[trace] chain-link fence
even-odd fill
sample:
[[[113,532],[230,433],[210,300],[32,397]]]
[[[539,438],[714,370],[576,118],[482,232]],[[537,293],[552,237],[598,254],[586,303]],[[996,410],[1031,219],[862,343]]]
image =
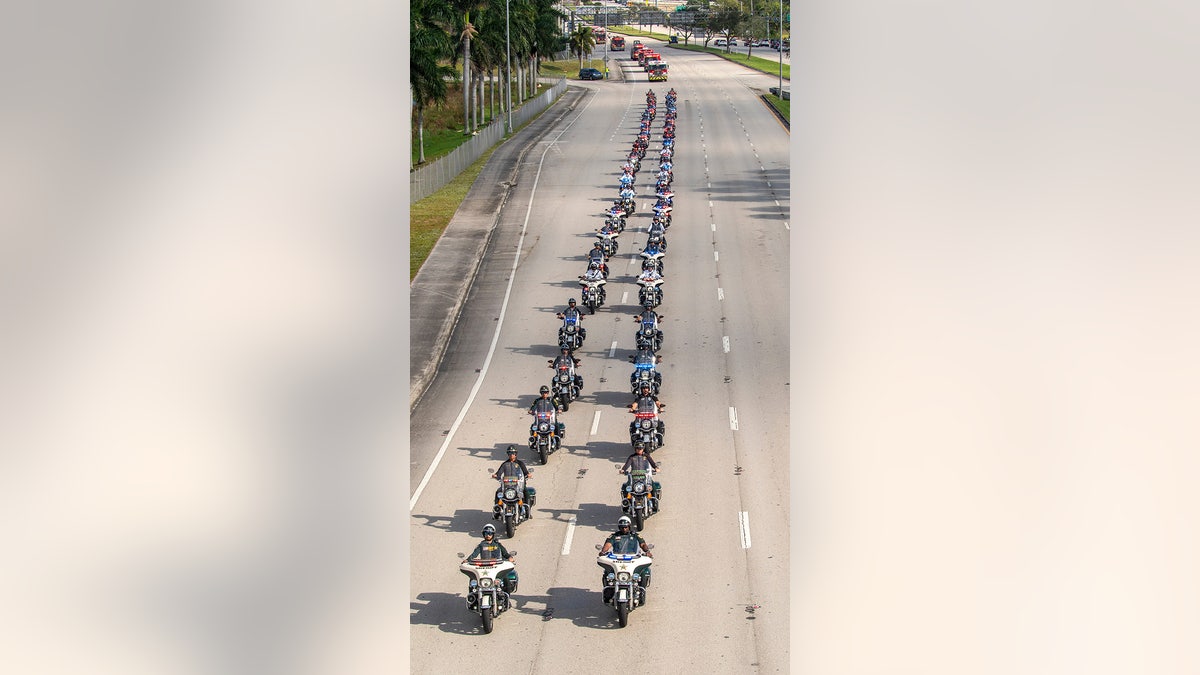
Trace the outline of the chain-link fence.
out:
[[[489,125],[478,131],[476,135],[444,157],[410,174],[410,200],[415,202],[428,196],[448,183],[477,160],[488,149],[500,141],[504,137],[506,115],[502,115]],[[529,99],[512,113],[513,128],[518,128],[544,110],[565,91],[568,82],[562,77],[554,86],[533,98]]]

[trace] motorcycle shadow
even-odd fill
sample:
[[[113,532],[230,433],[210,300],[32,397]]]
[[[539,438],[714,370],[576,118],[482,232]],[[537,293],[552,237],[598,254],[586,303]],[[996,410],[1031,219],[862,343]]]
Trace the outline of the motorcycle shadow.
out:
[[[478,615],[466,608],[465,596],[458,594],[426,592],[417,595],[418,602],[411,603],[410,625],[434,625],[444,632],[465,635],[484,635]]]
[[[484,524],[495,522],[490,511],[471,509],[458,509],[453,516],[448,516],[428,514],[412,514],[414,518],[426,519],[419,526],[433,527],[449,532],[478,534]],[[488,496],[487,487],[485,483],[482,497],[486,500]]]
[[[547,343],[545,344],[536,344],[525,347],[515,346],[506,348],[511,354],[520,354],[530,356],[539,356],[544,358],[551,359],[560,354],[560,350],[556,343],[553,344]],[[551,328],[548,332],[547,338],[557,340],[556,328]],[[552,371],[548,368],[546,368],[545,379],[549,381]]]
[[[578,509],[562,509],[546,508],[539,506],[535,508],[536,517],[545,518],[546,514],[555,521],[568,522],[571,516],[576,517],[576,528],[591,528],[595,530],[595,543],[599,543],[610,534],[621,514],[620,507],[606,504],[594,503],[582,503]],[[613,493],[616,494],[619,483],[614,481]],[[584,538],[584,533],[579,533],[580,541]],[[614,470],[614,476],[620,477]]]
[[[548,589],[546,608],[544,616],[549,615],[549,620],[569,620],[577,627],[599,629],[608,629],[616,626],[616,617],[611,608],[604,604],[601,590],[569,587],[556,587]]]
[[[634,398],[629,391],[621,391],[606,390],[593,392],[593,400],[596,406],[607,406],[612,407],[627,408]],[[632,421],[633,418],[631,414],[630,417],[627,421]]]
[[[632,446],[626,442],[589,441],[586,445],[571,447],[572,456],[578,456],[612,461],[618,465],[624,461],[632,451]],[[614,471],[613,475],[619,478],[619,474]]]

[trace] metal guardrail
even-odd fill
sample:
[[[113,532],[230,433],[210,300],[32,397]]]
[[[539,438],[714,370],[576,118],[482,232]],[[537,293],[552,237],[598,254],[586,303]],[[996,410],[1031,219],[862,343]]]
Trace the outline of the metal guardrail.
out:
[[[422,168],[410,173],[410,201],[414,202],[427,197],[447,184],[477,160],[480,156],[504,137],[506,115],[502,115],[479,131],[476,135],[447,155]],[[560,78],[554,86],[513,110],[512,119],[514,128],[518,128],[543,111],[565,91],[567,86],[567,78]]]

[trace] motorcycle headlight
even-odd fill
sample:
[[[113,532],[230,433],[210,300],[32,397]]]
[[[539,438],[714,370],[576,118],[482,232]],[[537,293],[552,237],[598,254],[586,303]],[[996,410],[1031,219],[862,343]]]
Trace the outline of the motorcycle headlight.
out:
[[[541,432],[548,432],[549,430],[549,424],[544,422],[540,424],[539,425],[538,430]]]
[[[483,588],[490,588],[493,584],[493,579],[485,577],[480,580],[480,586]]]
[[[632,579],[630,573],[622,571],[617,576],[617,580],[621,582],[628,582]]]
[[[645,482],[636,482],[634,485],[634,491],[637,493],[643,493],[645,490]]]
[[[570,376],[564,373],[559,376],[559,381],[563,383],[569,382],[568,381]]]
[[[511,488],[505,490],[504,497],[508,500],[512,500],[516,498],[516,490]]]
[[[652,420],[648,419],[641,420],[641,428],[647,430],[651,429],[653,425]]]
[[[572,323],[572,325],[568,325],[566,330],[568,333],[572,333],[575,331],[575,327]]]

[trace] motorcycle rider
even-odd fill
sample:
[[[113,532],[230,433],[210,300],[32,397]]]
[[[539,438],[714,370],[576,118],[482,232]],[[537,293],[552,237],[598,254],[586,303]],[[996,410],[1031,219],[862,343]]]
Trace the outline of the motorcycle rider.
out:
[[[529,410],[529,414],[536,419],[530,426],[530,448],[535,447],[537,440],[537,413],[550,413],[550,419],[554,424],[556,434],[560,442],[565,439],[565,424],[557,421],[556,414],[563,410],[560,402],[550,397],[550,390],[548,386],[542,385],[539,390],[540,397],[534,401]]]
[[[634,451],[627,459],[625,463],[618,471],[623,475],[629,475],[630,471],[642,470],[646,472],[649,488],[649,496],[654,502],[655,510],[657,510],[657,501],[660,496],[654,488],[653,476],[659,473],[659,467],[652,457],[645,453],[645,443],[640,440],[634,443]]]
[[[504,477],[514,477],[518,479],[519,493],[522,499],[525,499],[526,480],[534,473],[518,457],[518,452],[515,445],[509,445],[506,450],[507,460],[501,464],[492,477],[501,481]],[[531,492],[528,504],[531,516],[536,496]]]
[[[603,557],[614,550],[621,554],[639,554],[650,558],[654,558],[648,549],[647,543],[639,533],[632,531],[632,520],[626,516],[621,516],[618,520],[618,529],[606,539],[599,554]],[[640,586],[647,589],[650,584],[650,567],[645,567],[642,571]],[[602,585],[606,583],[606,573],[602,577]]]
[[[576,322],[578,329],[581,342],[586,339],[586,329],[582,326],[583,315],[576,305],[576,301],[573,297],[568,300],[568,305],[561,313],[556,313],[556,317],[565,320],[572,317]],[[560,336],[562,331],[560,327]]]
[[[657,431],[660,438],[660,446],[665,448],[665,424],[658,415],[665,409],[665,404],[659,402],[658,397],[652,394],[649,384],[643,383],[640,389],[640,393],[637,397],[629,406],[630,412],[653,412],[657,418]],[[631,439],[635,439],[637,435],[637,418],[630,423],[629,430]]]
[[[662,282],[664,278],[651,260],[645,260],[642,265],[642,270],[637,279],[637,283],[641,285],[650,284],[654,282]]]
[[[495,539],[495,526],[489,523],[484,526],[482,532],[483,539],[466,559],[468,561],[477,560],[505,560],[515,563],[515,559],[499,541]],[[516,570],[514,569],[509,571],[502,582],[506,593],[515,593],[518,587],[518,580]]]
[[[581,285],[585,287],[591,283],[596,283],[598,286],[598,296],[602,305],[606,297],[606,293],[604,286],[607,282],[598,263],[591,262],[588,269],[583,275],[580,275]]]
[[[568,372],[574,380],[577,388],[582,392],[583,384],[583,378],[575,372],[575,368],[581,364],[581,360],[572,356],[569,349],[561,348],[560,355],[555,358],[548,361],[552,369],[557,373],[559,367],[564,365],[568,367]]]

